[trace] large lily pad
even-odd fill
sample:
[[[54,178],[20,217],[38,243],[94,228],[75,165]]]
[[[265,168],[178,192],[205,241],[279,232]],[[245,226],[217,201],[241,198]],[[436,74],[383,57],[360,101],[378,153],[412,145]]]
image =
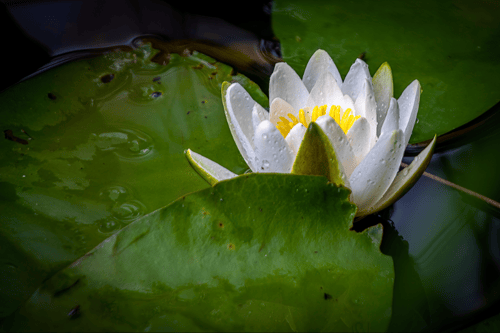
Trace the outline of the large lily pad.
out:
[[[477,2],[452,0],[440,1],[426,0],[409,2],[403,1],[325,1],[294,0],[290,1],[276,1],[273,12],[273,29],[282,44],[283,60],[290,64],[301,76],[310,57],[319,47],[329,53],[344,78],[355,59],[366,51],[364,59],[369,65],[372,76],[380,65],[387,61],[392,69],[394,81],[394,94],[397,99],[406,86],[416,79],[420,81],[423,90],[417,122],[409,143],[421,142],[454,129],[472,120],[495,105],[500,99],[500,64],[498,60],[500,31],[500,8],[496,2]]]
[[[134,220],[173,201],[182,195],[207,187],[186,161],[182,151],[192,148],[212,159],[224,162],[225,167],[242,174],[247,168],[234,143],[227,125],[221,103],[220,88],[223,81],[238,80],[260,102],[267,103],[266,97],[256,86],[241,75],[233,76],[231,68],[197,52],[189,56],[171,54],[164,66],[150,60],[159,52],[145,45],[130,52],[114,52],[95,58],[76,61],[52,69],[23,82],[1,93],[0,128],[4,134],[0,150],[0,318],[10,313],[34,292],[41,282],[91,249],[113,233]]]
[[[359,233],[350,230],[357,207],[348,201],[349,190],[327,182],[325,177],[278,174],[251,174],[221,182],[210,188],[181,198],[170,205],[136,221],[112,236],[67,268],[59,272],[46,282],[16,314],[6,321],[4,328],[9,330],[118,331],[341,331],[385,331],[391,317],[392,289],[394,278],[392,259],[379,251],[382,231],[380,225]]]

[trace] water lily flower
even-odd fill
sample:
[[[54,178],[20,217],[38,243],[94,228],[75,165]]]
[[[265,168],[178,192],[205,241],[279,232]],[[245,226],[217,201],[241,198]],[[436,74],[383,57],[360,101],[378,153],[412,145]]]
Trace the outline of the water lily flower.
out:
[[[356,59],[343,81],[331,57],[324,50],[317,50],[309,60],[302,79],[289,65],[283,62],[276,65],[270,80],[269,91],[270,109],[269,113],[253,99],[240,84],[223,82],[222,96],[226,117],[233,137],[239,150],[252,172],[269,173],[289,173],[307,175],[324,175],[332,182],[351,189],[351,199],[358,207],[357,216],[368,215],[389,206],[405,193],[417,180],[430,162],[436,138],[420,154],[409,167],[398,173],[405,148],[408,143],[417,117],[421,88],[418,80],[413,81],[396,101],[393,95],[392,68],[386,63],[382,64],[372,79],[368,70],[368,66],[362,59]],[[194,169],[211,184],[238,176],[222,166],[188,149],[185,153]]]

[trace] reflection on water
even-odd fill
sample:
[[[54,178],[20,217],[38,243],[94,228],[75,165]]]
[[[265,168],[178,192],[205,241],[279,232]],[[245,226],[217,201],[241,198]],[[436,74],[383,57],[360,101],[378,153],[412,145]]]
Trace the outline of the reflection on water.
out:
[[[394,211],[391,218],[398,232],[409,244],[409,254],[415,263],[415,269],[421,279],[430,311],[429,329],[456,329],[467,326],[476,321],[500,302],[500,257],[499,253],[500,215],[496,209],[480,200],[451,188],[426,177],[422,177],[408,193],[394,205]],[[500,194],[497,189],[500,179],[495,166],[491,161],[491,152],[496,151],[500,141],[500,133],[488,125],[469,135],[467,144],[439,152],[434,155],[427,171],[457,184],[473,190],[499,202]],[[491,121],[497,124],[500,117],[497,113]],[[404,292],[413,286],[405,286],[400,292]],[[404,162],[409,163],[412,158],[405,158]]]

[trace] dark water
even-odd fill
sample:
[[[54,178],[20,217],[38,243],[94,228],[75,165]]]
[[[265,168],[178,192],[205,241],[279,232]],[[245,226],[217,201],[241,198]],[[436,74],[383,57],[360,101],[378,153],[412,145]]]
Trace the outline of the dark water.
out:
[[[132,48],[140,40],[151,41],[155,47],[174,53],[190,52],[196,50],[228,64],[254,81],[267,93],[269,77],[276,62],[280,60],[279,42],[273,34],[271,27],[272,4],[265,2],[254,2],[245,5],[244,13],[236,12],[234,3],[194,5],[190,3],[168,3],[164,1],[112,1],[68,1],[10,2],[0,5],[0,21],[6,22],[8,27],[2,50],[2,62],[16,69],[4,76],[0,85],[0,91],[28,76],[65,62],[98,55],[107,50],[118,48]],[[500,216],[499,210],[475,198],[423,176],[408,193],[392,207],[363,221],[365,225],[383,223],[385,230],[382,251],[393,257],[396,270],[392,330],[445,330],[452,331],[465,328],[498,312],[500,301]],[[496,165],[500,134],[497,129],[500,119],[498,105],[477,120],[439,139],[435,154],[427,171],[500,202],[500,195],[497,186],[500,182]],[[408,164],[424,145],[416,145],[408,148],[404,162]]]

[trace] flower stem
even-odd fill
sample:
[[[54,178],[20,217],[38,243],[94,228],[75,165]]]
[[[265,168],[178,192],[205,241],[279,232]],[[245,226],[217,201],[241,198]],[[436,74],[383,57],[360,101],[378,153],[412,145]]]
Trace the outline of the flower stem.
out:
[[[453,183],[449,181],[424,171],[423,175],[429,178],[460,191],[464,192],[481,200],[499,209],[500,209],[500,203],[493,200],[487,197],[475,192],[461,186]],[[406,167],[409,165],[405,163],[400,163],[402,167]]]

